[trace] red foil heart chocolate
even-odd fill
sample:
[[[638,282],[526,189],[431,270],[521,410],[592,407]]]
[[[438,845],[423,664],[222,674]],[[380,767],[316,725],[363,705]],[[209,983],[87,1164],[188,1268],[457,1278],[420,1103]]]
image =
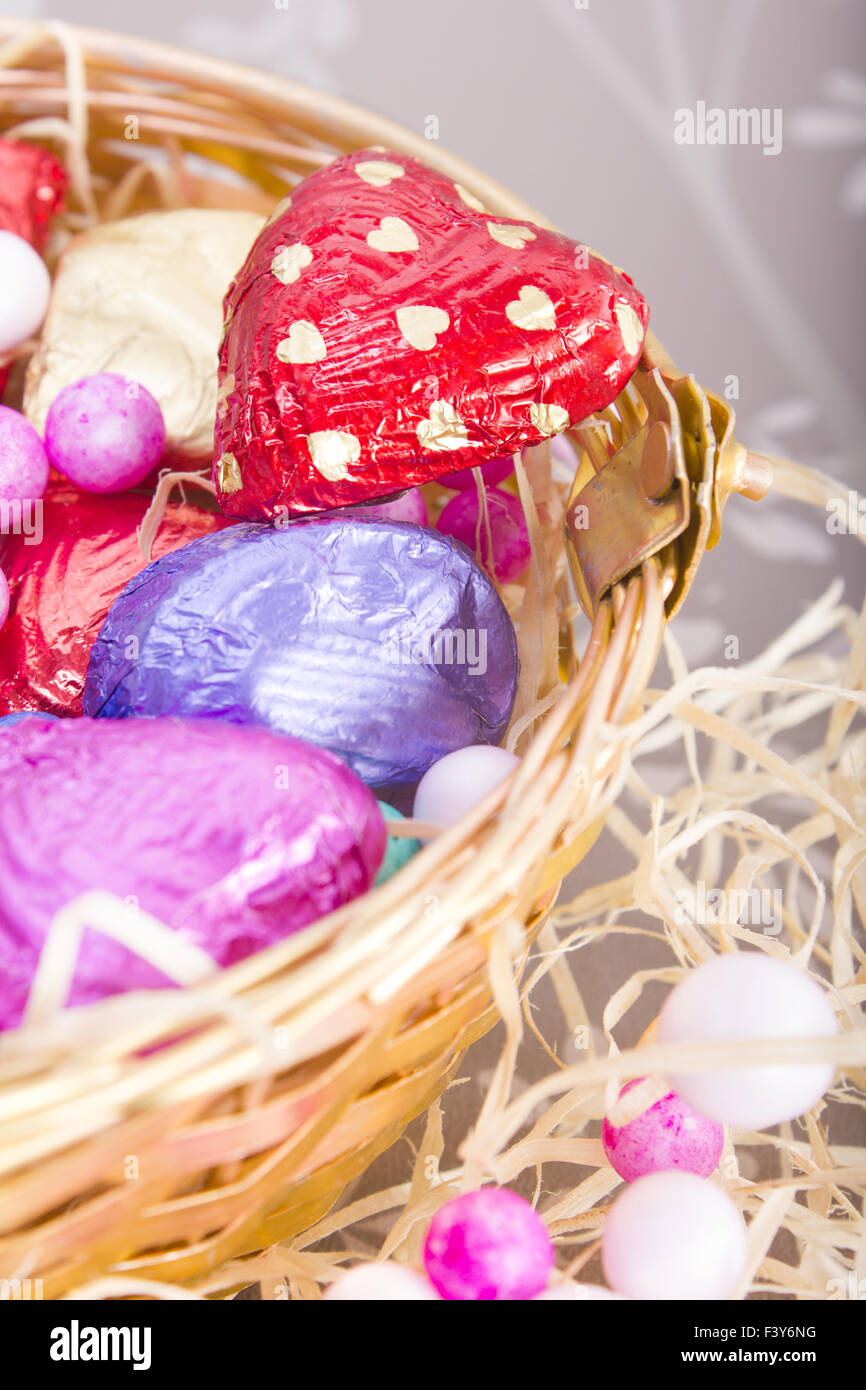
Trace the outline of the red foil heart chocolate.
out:
[[[560,234],[487,214],[467,191],[410,157],[369,149],[338,160],[303,181],[265,227],[227,295],[213,469],[224,513],[250,519],[307,513],[378,498],[534,444],[610,403],[625,385],[640,358],[648,317],[647,305],[627,275]]]
[[[110,607],[126,585],[148,563],[137,544],[137,530],[151,499],[143,494],[126,493],[107,496],[84,493],[64,482],[50,487],[43,501],[22,515],[16,533],[0,533],[0,564],[9,582],[11,603],[8,619],[0,629],[0,715],[26,710],[39,710],[58,715],[79,715],[90,651]],[[187,503],[168,505],[153,546],[154,559],[198,537],[229,524],[218,514]]]

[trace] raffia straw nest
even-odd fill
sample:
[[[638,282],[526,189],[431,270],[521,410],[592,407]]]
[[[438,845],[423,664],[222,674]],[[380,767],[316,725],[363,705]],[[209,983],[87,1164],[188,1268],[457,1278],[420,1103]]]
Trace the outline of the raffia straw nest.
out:
[[[0,1038],[0,1278],[37,1281],[42,1297],[225,1297],[255,1282],[265,1297],[313,1298],[349,1257],[417,1258],[425,1224],[439,1203],[459,1188],[527,1178],[560,1248],[560,1268],[576,1273],[592,1260],[616,1178],[589,1130],[626,1077],[770,1060],[831,1059],[839,1068],[829,1104],[777,1134],[731,1135],[719,1178],[750,1216],[751,1261],[740,1294],[759,1289],[808,1298],[841,1296],[866,1273],[861,1205],[866,1147],[833,1143],[834,1118],[866,1100],[862,921],[866,897],[862,764],[866,626],[833,589],[759,659],[738,669],[687,671],[665,621],[663,567],[651,559],[598,603],[587,631],[569,586],[561,530],[567,486],[543,445],[518,462],[517,479],[534,549],[526,583],[503,594],[517,623],[523,673],[508,744],[523,756],[515,777],[384,886],[282,944],[221,973],[147,915],[100,894],[70,905],[54,924],[31,994],[26,1026]],[[287,186],[340,150],[379,142],[433,161],[501,215],[543,220],[495,183],[391,124],[277,79],[128,38],[0,20],[0,129],[60,144],[73,177],[72,204],[59,240],[76,228],[148,207],[195,203],[268,209]],[[614,1031],[652,981],[670,982],[709,955],[750,943],[828,979],[842,1031],[833,1039],[694,1048],[617,1048]],[[64,1010],[79,935],[85,924],[125,939],[184,987]],[[580,950],[607,936],[651,934],[670,955],[667,966],[633,974],[605,1005],[602,1037],[593,1042],[576,976]],[[728,920],[683,921],[676,896],[695,878],[743,891],[776,877],[784,886],[783,932],[760,937]],[[462,1052],[501,1017],[505,1044],[477,1118],[448,1163],[439,1097],[458,1072]],[[427,1115],[406,1183],[335,1208],[342,1191],[422,1113]],[[605,827],[634,862],[623,876],[556,903],[558,887]],[[820,507],[841,490],[822,476],[777,460],[777,490]],[[770,749],[773,737],[804,718],[826,717],[826,737],[791,763]],[[514,1084],[525,1029],[549,1052],[550,1074],[519,1093]],[[687,774],[675,793],[653,794],[640,766],[661,750]],[[533,991],[549,976],[563,1020],[533,1016]],[[583,461],[608,437],[604,422],[588,422],[572,439]],[[580,1179],[552,1200],[542,1195],[550,1166],[568,1164]],[[645,691],[662,638],[674,683],[668,691]],[[554,1046],[560,1033],[589,1039],[578,1063],[566,1066]],[[742,1176],[743,1156],[757,1146],[767,1159],[760,1182]],[[764,801],[787,798],[785,829],[760,814]],[[139,116],[141,141],[122,145],[123,119]],[[829,895],[813,861],[832,847]],[[842,657],[820,645],[830,632],[846,640]],[[812,910],[803,915],[802,885],[811,885]]]

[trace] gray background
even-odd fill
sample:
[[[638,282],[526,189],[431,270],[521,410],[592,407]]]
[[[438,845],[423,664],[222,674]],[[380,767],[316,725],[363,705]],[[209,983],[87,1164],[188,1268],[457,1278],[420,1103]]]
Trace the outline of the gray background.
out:
[[[654,328],[678,364],[718,391],[732,374],[739,378],[738,435],[753,448],[792,455],[862,488],[864,436],[863,235],[866,213],[866,9],[862,0],[595,0],[584,6],[571,0],[290,0],[279,9],[273,0],[150,0],[146,6],[119,6],[110,0],[36,0],[11,5],[11,14],[41,15],[134,32],[264,67],[355,100],[423,133],[428,117],[437,117],[441,143],[510,186],[564,229],[627,269],[650,301]],[[829,535],[822,516],[772,499],[758,506],[734,498],[727,512],[723,543],[706,561],[675,631],[691,663],[722,663],[724,636],[737,635],[743,661],[754,655],[841,572],[851,604],[860,607],[864,584],[863,549],[854,539]],[[711,106],[782,109],[782,150],[773,158],[755,146],[685,147],[673,142],[674,112],[702,100]],[[583,951],[574,966],[596,1023],[604,1000],[637,966],[668,963],[664,950],[615,944]],[[449,1096],[451,1140],[459,1137],[477,1102],[477,1087],[460,1087]],[[605,839],[578,872],[581,885],[621,870]],[[366,1179],[367,1186],[406,1177],[411,1153],[401,1144]],[[622,1045],[633,1041],[660,1001],[653,989],[618,1032]],[[471,1051],[463,1071],[484,1080],[499,1046],[494,1037]],[[529,1047],[521,1060],[521,1085],[550,1066]],[[571,1168],[560,1175],[568,1186],[584,1175]],[[540,1022],[552,1001],[540,991]]]

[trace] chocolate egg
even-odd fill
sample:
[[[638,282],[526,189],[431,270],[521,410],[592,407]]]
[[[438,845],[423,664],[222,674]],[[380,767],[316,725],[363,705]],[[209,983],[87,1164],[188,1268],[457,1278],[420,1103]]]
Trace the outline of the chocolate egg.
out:
[[[610,404],[624,387],[641,356],[650,311],[629,277],[585,247],[551,230],[486,213],[470,192],[441,173],[403,154],[367,149],[334,160],[299,183],[262,230],[226,295],[213,474],[222,511],[236,519],[259,520],[362,503],[494,460],[548,437]]]
[[[281,939],[370,888],[386,849],[384,821],[372,795],[344,765],[323,751],[261,729],[245,729],[201,721],[157,720],[126,721],[29,718],[3,731],[0,748],[0,1028],[15,1025],[21,1017],[38,956],[56,911],[89,890],[103,890],[152,914],[226,966]],[[78,953],[69,1002],[83,1003],[130,989],[166,987],[171,981],[121,943],[88,928]]]
[[[0,714],[41,708],[57,715],[80,715],[81,697],[90,650],[110,607],[130,579],[146,565],[138,544],[137,531],[151,500],[145,495],[129,493],[105,496],[84,493],[64,482],[50,486],[42,504],[25,504],[10,513],[15,533],[0,534],[0,562],[9,582],[10,600],[8,619],[0,631]],[[223,517],[190,503],[168,503],[152,549],[157,557],[193,539],[227,525]]]
[[[325,518],[275,528],[247,523],[195,541],[156,562],[130,582],[110,612],[92,652],[84,696],[84,713],[114,717],[175,714],[216,717],[240,724],[263,724],[333,751],[372,787],[413,785],[444,753],[476,743],[499,743],[510,717],[519,673],[514,626],[494,588],[465,547],[451,537],[407,523]]]

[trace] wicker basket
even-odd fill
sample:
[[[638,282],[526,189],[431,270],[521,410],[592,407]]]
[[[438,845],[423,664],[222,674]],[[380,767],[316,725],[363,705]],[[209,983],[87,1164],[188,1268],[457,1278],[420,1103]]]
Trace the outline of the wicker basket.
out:
[[[448,1084],[462,1051],[497,1020],[498,985],[544,927],[559,885],[592,845],[625,774],[622,752],[612,754],[603,732],[638,713],[668,616],[680,605],[705,547],[718,539],[721,510],[732,489],[759,497],[769,484],[765,467],[734,442],[729,410],[677,370],[651,337],[639,372],[613,407],[570,433],[579,464],[570,497],[552,472],[548,445],[531,451],[517,475],[535,549],[529,582],[508,600],[518,616],[525,679],[507,744],[523,755],[516,776],[457,826],[442,834],[390,882],[282,944],[190,987],[67,1011],[40,967],[26,1026],[0,1041],[0,1277],[40,1279],[45,1298],[56,1298],[109,1271],[192,1286],[229,1260],[291,1236],[319,1220],[343,1190]],[[527,221],[545,220],[500,185],[392,123],[290,82],[160,45],[110,34],[0,20],[0,130],[56,144],[72,173],[69,228],[151,207],[197,204],[269,211],[287,187],[340,152],[376,143],[418,156],[458,181],[495,213]],[[123,918],[122,905],[97,897],[70,910],[51,936],[61,949],[84,921],[111,932]],[[590,633],[577,651],[568,561]],[[129,114],[137,117],[137,140],[123,139]],[[563,543],[565,511],[572,521],[568,556]]]

